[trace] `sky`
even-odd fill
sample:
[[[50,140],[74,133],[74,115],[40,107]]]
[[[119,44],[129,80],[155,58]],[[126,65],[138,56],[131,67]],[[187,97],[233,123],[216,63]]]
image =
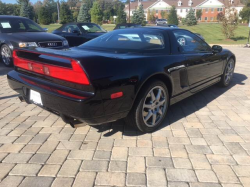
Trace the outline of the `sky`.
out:
[[[16,0],[1,0],[2,2],[7,3],[16,3]],[[30,2],[34,3],[38,1],[39,0],[30,0]]]

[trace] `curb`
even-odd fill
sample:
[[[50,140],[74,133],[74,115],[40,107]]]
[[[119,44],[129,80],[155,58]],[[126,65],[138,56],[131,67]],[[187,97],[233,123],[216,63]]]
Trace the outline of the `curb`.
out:
[[[247,45],[245,44],[230,44],[232,45],[228,44],[230,45],[224,44],[208,44],[211,46],[215,45],[219,45],[223,47],[244,47]]]

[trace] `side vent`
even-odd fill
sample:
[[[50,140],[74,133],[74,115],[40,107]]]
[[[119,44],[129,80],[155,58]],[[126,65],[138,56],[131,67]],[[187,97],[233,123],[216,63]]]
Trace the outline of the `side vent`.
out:
[[[181,69],[179,72],[180,80],[180,84],[182,88],[189,86],[188,85],[188,81],[187,70],[185,69]]]

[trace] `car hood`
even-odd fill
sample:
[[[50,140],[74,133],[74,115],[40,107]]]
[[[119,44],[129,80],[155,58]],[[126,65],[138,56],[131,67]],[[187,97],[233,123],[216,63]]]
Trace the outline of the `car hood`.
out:
[[[88,37],[93,38],[95,38],[102,35],[106,33],[107,32],[100,32],[96,33],[88,33]]]
[[[6,34],[10,41],[19,42],[34,42],[51,41],[62,41],[63,39],[63,38],[57,35],[49,33],[43,32],[27,32],[25,33],[10,33]]]

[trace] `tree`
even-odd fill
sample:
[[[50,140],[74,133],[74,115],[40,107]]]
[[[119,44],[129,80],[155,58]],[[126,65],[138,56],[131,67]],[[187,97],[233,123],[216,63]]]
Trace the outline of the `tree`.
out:
[[[197,20],[195,16],[195,11],[191,8],[188,13],[186,17],[185,22],[187,25],[188,26],[198,25],[197,24]]]
[[[43,5],[40,9],[38,16],[39,23],[44,25],[48,25],[52,22],[51,17],[50,11],[45,7]]]
[[[198,20],[201,19],[202,15],[202,9],[198,9],[197,11],[196,9],[196,17]]]
[[[91,9],[91,22],[94,23],[98,24],[102,24],[102,20],[103,16],[102,11],[100,5],[96,0],[93,4],[93,7]]]
[[[83,3],[81,6],[77,19],[77,22],[87,22],[85,23],[91,22],[91,17],[89,11],[90,13],[90,8],[89,10],[87,4]]]
[[[73,13],[73,19],[76,23],[77,22],[78,14],[79,16],[79,11],[78,10],[74,10]]]
[[[148,19],[151,23],[155,23],[155,22],[157,18],[156,15],[155,17],[156,12],[154,8],[150,13],[150,15]]]
[[[144,21],[144,15],[145,17],[144,12],[143,6],[144,5],[140,4],[138,9],[134,11],[134,13],[132,19],[132,23],[144,25],[145,24]]]
[[[6,8],[6,4],[4,3],[0,0],[0,15],[5,15],[6,13],[5,12]]]
[[[73,16],[71,11],[67,3],[63,2],[60,7],[60,18],[61,24],[63,24],[68,23],[73,21]]]
[[[77,0],[67,0],[67,4],[68,4],[70,8],[75,7],[77,3]]]
[[[171,24],[178,25],[178,19],[176,10],[175,6],[172,6],[170,10],[170,12],[168,16],[168,23]]]
[[[150,21],[150,15],[151,13],[149,8],[147,11],[147,20]]]
[[[55,11],[52,15],[52,21],[53,23],[57,23],[58,19],[58,13],[56,12]]]
[[[224,16],[224,14],[225,13],[221,12],[217,14],[217,19],[220,23],[221,22]]]
[[[167,11],[161,10],[161,18],[163,19],[167,19],[168,18],[168,14]]]
[[[225,13],[221,19],[222,27],[222,32],[226,39],[228,39],[234,37],[234,33],[237,28],[238,24],[238,18],[237,11],[236,9],[229,6],[225,8]]]
[[[240,15],[240,16],[243,20],[248,22],[249,24],[250,20],[249,21],[250,18],[250,0],[242,10],[239,15]]]
[[[123,9],[119,9],[117,15],[116,24],[119,24],[126,23],[126,14]]]
[[[20,8],[20,16],[23,17],[29,18],[30,13],[29,2],[27,1],[21,1],[20,4],[21,5]]]

